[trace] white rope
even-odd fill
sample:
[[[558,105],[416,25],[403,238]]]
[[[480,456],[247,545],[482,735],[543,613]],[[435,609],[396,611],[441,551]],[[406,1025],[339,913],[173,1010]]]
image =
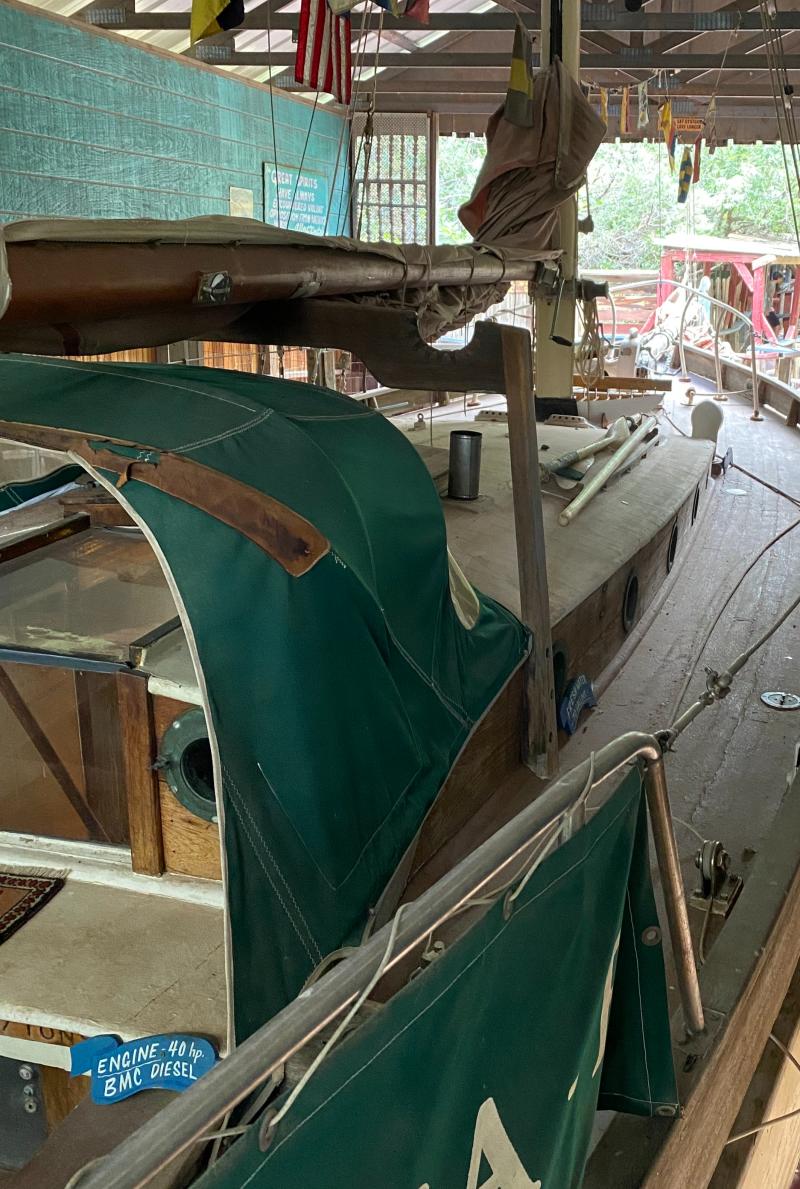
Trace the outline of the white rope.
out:
[[[591,388],[604,376],[605,358],[605,343],[599,325],[596,300],[592,299],[582,302],[583,333],[575,353],[575,366],[585,388]]]
[[[65,1185],[63,1189],[75,1189],[86,1174],[101,1164],[105,1157],[100,1156],[90,1160],[73,1174]]]
[[[788,1113],[766,1121],[755,1127],[731,1136],[726,1142],[725,1147],[740,1140],[757,1134],[769,1127],[796,1118],[800,1113],[799,1108]],[[783,1043],[771,1032],[769,1037],[796,1069],[800,1072],[800,1063]]]
[[[725,611],[744,582],[760,560],[783,538],[800,526],[800,519],[796,519],[771,538],[755,556],[740,575],[723,602],[705,635],[702,643],[697,652],[685,679],[680,693],[673,705],[671,716],[673,722],[677,719],[679,710],[701,658]]]
[[[269,1121],[268,1133],[274,1130],[290,1109],[311,1078],[347,1029],[383,975],[393,952],[402,912],[406,906],[401,904],[394,916],[385,951],[374,973],[349,1010],[292,1091],[284,1104]]]
[[[703,844],[706,840],[701,833],[696,828],[686,821],[673,815],[673,822],[682,826],[690,832]]]
[[[511,905],[521,894],[533,875],[544,859],[549,854],[558,838],[560,830],[555,830],[551,837],[544,845],[518,885],[508,896],[508,904]],[[579,796],[575,802],[569,809],[564,811],[559,820],[559,824],[563,825],[564,818],[572,813],[582,805],[594,786],[595,770],[595,754],[593,750],[589,758],[589,772],[584,786]]]

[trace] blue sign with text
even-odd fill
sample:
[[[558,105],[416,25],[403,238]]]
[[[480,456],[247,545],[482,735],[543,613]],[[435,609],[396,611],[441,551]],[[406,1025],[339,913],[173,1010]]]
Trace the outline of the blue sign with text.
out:
[[[592,684],[585,675],[580,675],[569,682],[565,689],[557,708],[558,726],[572,736],[576,731],[581,713],[586,708],[591,708],[597,705],[595,694]]]
[[[185,1034],[163,1034],[121,1043],[115,1036],[105,1035],[89,1038],[71,1047],[71,1076],[91,1073],[91,1100],[99,1104],[117,1102],[143,1090],[159,1088],[181,1091],[186,1089],[212,1068],[218,1058],[213,1046],[208,1040]]]

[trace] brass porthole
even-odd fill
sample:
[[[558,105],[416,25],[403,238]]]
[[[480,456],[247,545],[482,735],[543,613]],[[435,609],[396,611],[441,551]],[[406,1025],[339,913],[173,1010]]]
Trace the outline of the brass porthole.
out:
[[[213,776],[213,762],[204,713],[200,708],[193,708],[176,717],[166,729],[162,737],[157,766],[163,773],[170,788],[182,805],[197,817],[214,822],[218,819]]]

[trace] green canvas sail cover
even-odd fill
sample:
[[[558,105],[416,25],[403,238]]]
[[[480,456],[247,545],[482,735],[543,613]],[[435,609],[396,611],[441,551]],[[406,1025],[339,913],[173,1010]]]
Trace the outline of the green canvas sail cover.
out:
[[[437,493],[416,451],[384,417],[342,396],[315,387],[220,370],[175,366],[94,364],[0,355],[0,421],[29,426],[58,428],[118,494],[146,529],[172,581],[207,702],[224,839],[236,1038],[242,1039],[289,1001],[323,957],[342,944],[358,940],[372,907],[420,825],[469,733],[530,649],[528,633],[510,613],[481,595],[471,615],[459,614],[451,596],[444,521]]]
[[[635,770],[584,828],[539,866],[505,918],[502,899],[448,951],[339,1045],[315,1072],[277,1127],[266,1151],[260,1150],[257,1124],[196,1184],[196,1189],[506,1189],[571,1189],[581,1184],[597,1107],[645,1115],[677,1113],[663,958],[649,873],[647,820],[639,770]]]

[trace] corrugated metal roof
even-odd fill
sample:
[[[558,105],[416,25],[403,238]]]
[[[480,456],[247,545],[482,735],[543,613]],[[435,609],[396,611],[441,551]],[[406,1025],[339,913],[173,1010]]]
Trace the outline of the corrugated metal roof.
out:
[[[756,257],[772,255],[778,258],[798,256],[798,244],[771,240],[755,240],[737,236],[721,237],[677,233],[654,241],[661,246],[681,251],[732,253]]]

